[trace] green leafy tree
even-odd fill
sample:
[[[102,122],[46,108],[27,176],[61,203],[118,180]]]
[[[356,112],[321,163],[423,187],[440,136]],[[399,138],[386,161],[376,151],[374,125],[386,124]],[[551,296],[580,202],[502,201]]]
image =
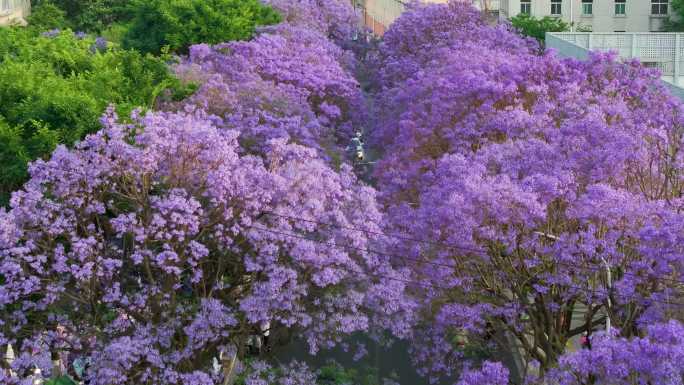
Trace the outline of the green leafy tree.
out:
[[[546,16],[542,18],[537,18],[527,14],[520,14],[510,19],[513,26],[517,29],[524,35],[532,37],[544,43],[546,32],[561,32],[568,31],[570,26],[569,24],[558,18]]]
[[[271,8],[262,4],[259,0],[135,0],[132,7],[134,14],[131,26],[123,40],[124,47],[136,49],[145,53],[159,53],[165,45],[173,51],[184,53],[190,45],[198,43],[216,43],[234,40],[245,40],[252,36],[257,26],[277,23],[280,19],[279,14]]]
[[[129,21],[132,14],[131,4],[131,0],[94,0],[88,1],[78,0],[77,3],[85,3],[85,5],[78,14],[74,15],[74,26],[80,30],[99,33],[105,31],[113,25]]]
[[[33,5],[31,14],[28,18],[28,21],[30,28],[40,32],[55,29],[62,29],[70,27],[70,24],[67,19],[65,11],[53,3],[46,2],[39,5]]]
[[[165,61],[170,58],[143,55],[136,51],[113,48],[97,48],[94,39],[87,37],[78,38],[70,31],[64,31],[51,37],[38,34],[29,29],[8,28],[0,30],[0,187],[0,205],[6,203],[9,193],[21,185],[26,179],[26,162],[48,155],[59,143],[69,145],[100,128],[99,118],[109,104],[114,104],[123,116],[127,116],[133,109],[151,107],[160,96],[181,97],[192,90],[183,86],[170,72]]]
[[[29,159],[20,130],[14,127],[10,127],[6,122],[0,120],[0,181],[0,197],[7,197],[16,183],[6,183],[10,181],[24,180],[27,176],[26,165]]]
[[[115,24],[127,21],[130,17],[131,11],[130,6],[132,1],[128,0],[41,0],[33,2],[33,14],[53,14],[55,9],[59,10],[63,14],[64,20],[64,24],[52,26],[51,28],[71,28],[75,30],[100,33]],[[35,23],[35,20],[30,20],[29,23]]]
[[[684,31],[684,0],[671,0],[672,12],[672,16],[665,22],[664,29],[671,32],[680,32]]]

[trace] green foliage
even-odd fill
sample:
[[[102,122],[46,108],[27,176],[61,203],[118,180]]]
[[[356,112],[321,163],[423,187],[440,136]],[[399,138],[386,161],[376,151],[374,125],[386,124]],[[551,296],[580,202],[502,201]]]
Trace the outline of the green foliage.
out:
[[[87,1],[79,0],[71,1],[83,5],[78,14],[74,15],[74,27],[79,30],[91,32],[102,32],[114,24],[129,20],[131,12],[130,5],[132,1],[124,0],[93,0]]]
[[[33,5],[31,14],[27,20],[30,28],[40,32],[55,29],[63,29],[69,27],[69,23],[66,17],[66,12],[54,4],[47,2],[39,5]]]
[[[74,380],[67,376],[63,376],[55,379],[46,380],[45,385],[77,385],[77,384]]]
[[[546,32],[563,32],[569,30],[570,25],[558,18],[546,16],[540,19],[526,14],[520,14],[510,19],[513,26],[517,29],[524,35],[532,37],[544,43]]]
[[[128,20],[129,16],[131,12],[129,8],[131,0],[40,0],[33,2],[33,12],[44,13],[47,8],[51,13],[55,8],[63,12],[65,19],[65,23],[50,28],[71,28],[78,31],[83,31],[99,33],[107,29],[113,24]]]
[[[671,0],[672,11],[673,17],[668,18],[665,23],[664,30],[671,32],[684,32],[684,0]]]
[[[21,132],[19,129],[11,127],[0,119],[0,180],[5,181],[12,181],[23,180],[27,177],[26,166],[29,159],[26,149],[23,145],[23,140]],[[0,196],[7,197],[12,190],[13,184],[8,184],[4,182],[0,184]]]
[[[52,38],[44,37],[29,29],[9,28],[0,30],[0,122],[0,204],[6,203],[8,193],[21,185],[26,180],[26,165],[28,161],[48,155],[60,143],[69,145],[100,128],[99,118],[110,103],[115,105],[122,116],[126,116],[136,107],[150,108],[161,94],[175,99],[187,95],[192,86],[181,86],[179,81],[171,75],[165,62],[169,57],[158,58],[133,51],[112,48],[101,51],[91,49],[95,41],[91,38],[78,39],[68,30]]]
[[[129,28],[129,24],[120,23],[116,23],[111,25],[99,34],[108,41],[120,45],[123,41],[123,39]]]
[[[592,32],[592,26],[590,25],[586,25],[579,23],[578,23],[575,29],[576,32]]]
[[[377,369],[373,368],[366,368],[362,370],[352,369],[347,369],[336,363],[332,362],[319,369],[318,380],[319,385],[381,385],[377,373]]]
[[[160,53],[163,46],[168,46],[174,52],[185,53],[190,45],[198,43],[207,43],[212,44],[232,40],[245,40],[252,36],[256,26],[277,23],[280,19],[278,13],[258,0],[135,0],[132,9],[134,13],[131,26],[124,38],[123,43],[126,48],[133,48],[145,53]]]
[[[467,360],[480,363],[486,360],[490,360],[494,359],[494,352],[491,339],[493,335],[488,333],[488,337],[483,338],[480,336],[464,333],[463,331],[454,331],[449,338],[451,345],[454,350],[459,352],[460,356],[465,360]],[[493,329],[489,331],[493,333]]]

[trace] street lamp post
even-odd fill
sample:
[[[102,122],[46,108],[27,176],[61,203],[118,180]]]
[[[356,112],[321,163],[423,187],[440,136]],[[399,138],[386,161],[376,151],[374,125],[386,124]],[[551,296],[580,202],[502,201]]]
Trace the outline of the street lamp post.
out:
[[[570,24],[571,32],[574,32],[574,0],[571,0],[569,1],[570,5]]]

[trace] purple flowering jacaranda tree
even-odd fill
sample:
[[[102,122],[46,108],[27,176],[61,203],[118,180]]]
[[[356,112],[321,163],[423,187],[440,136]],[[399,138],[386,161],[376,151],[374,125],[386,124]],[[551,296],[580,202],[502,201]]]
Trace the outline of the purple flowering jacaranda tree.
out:
[[[268,142],[265,158],[239,155],[238,133],[217,128],[203,113],[150,113],[142,117],[133,116],[133,124],[122,124],[111,111],[103,119],[103,130],[86,138],[71,151],[60,146],[48,161],[36,161],[30,168],[31,180],[13,196],[10,210],[0,212],[0,345],[13,344],[17,356],[11,367],[14,377],[2,380],[13,384],[40,368],[44,376],[53,375],[52,358],[59,358],[70,368],[75,360],[88,363],[85,376],[91,384],[219,384],[225,371],[212,369],[213,358],[236,352],[238,357],[246,356],[249,338],[267,331],[272,337],[285,327],[307,339],[312,353],[339,343],[345,335],[378,327],[407,335],[413,304],[402,297],[407,273],[393,269],[388,258],[363,251],[373,242],[364,231],[344,230],[349,227],[377,233],[382,217],[376,206],[374,190],[359,183],[347,167],[336,173],[310,149],[276,140]]]
[[[671,96],[655,72],[635,62],[619,62],[612,54],[594,54],[586,62],[559,59],[552,51],[541,54],[503,27],[488,26],[474,11],[454,0],[450,4],[414,6],[389,29],[381,47],[378,96],[379,120],[372,137],[383,157],[375,168],[382,204],[388,209],[386,232],[401,236],[385,238],[389,247],[410,257],[415,280],[423,284],[412,289],[422,306],[422,321],[414,331],[414,359],[427,375],[451,374],[466,361],[466,352],[454,341],[464,336],[476,344],[494,344],[521,354],[524,362],[537,361],[542,374],[557,366],[559,359],[580,336],[604,329],[608,318],[623,339],[644,335],[646,324],[667,321],[681,306],[681,286],[684,279],[684,251],[681,246],[682,211],[684,113],[681,102]]]

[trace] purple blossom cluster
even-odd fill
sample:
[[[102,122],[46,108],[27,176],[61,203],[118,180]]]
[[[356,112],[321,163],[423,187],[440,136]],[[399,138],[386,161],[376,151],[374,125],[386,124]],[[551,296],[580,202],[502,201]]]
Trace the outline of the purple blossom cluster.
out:
[[[454,0],[448,4],[415,5],[386,32],[380,51],[381,68],[376,72],[378,120],[373,133],[375,147],[384,154],[375,170],[382,202],[387,208],[386,232],[403,235],[401,239],[389,236],[387,245],[419,262],[411,263],[414,279],[431,288],[415,287],[416,300],[424,306],[414,336],[414,360],[433,379],[463,365],[465,357],[452,342],[455,333],[466,333],[473,341],[493,340],[492,330],[514,337],[526,356],[539,362],[541,374],[556,366],[573,340],[601,329],[609,318],[625,340],[643,334],[647,325],[668,320],[679,305],[666,298],[679,298],[684,277],[684,255],[681,246],[684,112],[681,103],[670,95],[659,80],[659,74],[634,62],[619,62],[613,54],[595,54],[586,62],[559,59],[553,52],[540,53],[533,43],[514,34],[504,26],[490,26],[468,6]],[[572,321],[578,311],[585,311],[582,322]],[[674,364],[675,356],[664,357],[663,365]],[[612,282],[608,286],[606,269],[611,270]],[[479,383],[498,383],[490,378]]]
[[[107,40],[103,37],[97,37],[94,43],[91,45],[90,50],[93,53],[102,52],[107,50],[108,44]],[[80,38],[78,33],[75,35]]]
[[[49,38],[53,38],[58,36],[60,35],[62,31],[60,29],[56,28],[41,33],[41,36]]]
[[[355,8],[351,7],[349,1],[341,0],[265,0],[264,2],[280,12],[285,23],[301,26],[308,30],[317,32],[331,39],[335,42],[344,44],[354,36],[360,24],[360,16],[356,14]]]
[[[358,19],[347,1],[270,2],[282,12],[286,23],[264,29],[251,41],[195,46],[175,69],[181,79],[201,84],[198,93],[177,104],[161,106],[165,112],[133,113],[130,123],[121,123],[112,109],[102,119],[103,130],[82,140],[74,149],[59,147],[48,161],[37,160],[30,168],[31,179],[22,190],[14,193],[9,211],[0,211],[0,346],[13,346],[17,356],[8,368],[1,362],[2,383],[16,384],[30,381],[37,368],[45,378],[66,372],[93,384],[221,384],[237,365],[223,362],[222,357],[246,358],[256,339],[283,329],[295,330],[308,342],[311,353],[340,344],[351,333],[390,329],[397,336],[409,336],[415,304],[404,296],[409,270],[395,268],[388,257],[369,252],[383,221],[373,189],[359,182],[349,166],[328,164],[364,122],[365,102],[353,73],[356,63],[353,55],[334,43],[350,39]],[[313,372],[296,365],[278,371],[293,371],[278,382],[312,384]],[[263,372],[254,367],[248,383],[260,383]],[[107,42],[98,38],[92,51],[106,49]],[[58,357],[61,369],[53,365]]]
[[[397,86],[415,74],[430,68],[437,68],[435,53],[446,49],[472,46],[514,53],[526,53],[539,51],[539,45],[534,39],[524,38],[515,33],[508,25],[502,24],[492,27],[485,22],[484,15],[465,2],[459,1],[450,1],[445,4],[425,4],[417,1],[407,3],[408,8],[383,36],[383,42],[379,54],[382,59],[377,75],[380,88]]]
[[[649,325],[646,329],[646,336],[631,339],[619,338],[603,335],[597,335],[593,341],[591,350],[587,349],[565,355],[560,359],[559,366],[550,372],[546,379],[547,383],[555,385],[607,384],[624,385],[641,384],[664,385],[678,385],[684,383],[684,370],[681,364],[684,360],[684,328],[680,322],[671,321],[667,323]]]
[[[210,46],[202,44],[191,47],[189,56],[176,67],[176,72],[182,79],[200,83],[200,90],[183,102],[184,108],[200,108],[213,115],[217,125],[228,130],[239,130],[244,148],[253,152],[262,153],[268,140],[280,138],[315,148],[329,157],[339,156],[340,149],[345,147],[355,132],[363,130],[366,116],[365,102],[358,83],[353,76],[355,63],[352,55],[332,42],[322,30],[343,25],[342,19],[350,19],[354,15],[347,12],[350,5],[340,1],[324,2],[320,7],[312,2],[273,2],[275,7],[284,11],[286,23],[262,29],[260,34],[249,42],[231,42]]]
[[[509,371],[501,363],[488,362],[484,362],[479,370],[472,370],[468,369],[463,372],[459,381],[456,385],[482,385],[486,384],[493,385],[507,385],[509,382]]]
[[[262,29],[252,41],[193,46],[174,70],[182,80],[200,84],[197,94],[124,122],[110,109],[102,119],[102,130],[69,149],[59,146],[50,159],[33,162],[30,181],[12,197],[10,210],[0,209],[0,346],[12,345],[17,355],[9,366],[0,362],[0,382],[11,385],[28,383],[37,368],[45,377],[55,375],[57,358],[68,372],[82,366],[81,378],[89,384],[208,385],[223,383],[241,367],[225,357],[247,358],[258,339],[289,328],[308,342],[311,353],[342,344],[351,333],[391,334],[411,341],[415,366],[432,380],[460,373],[457,385],[505,385],[510,371],[497,361],[471,362],[464,346],[518,346],[526,362],[539,368],[528,384],[682,384],[684,353],[684,327],[677,319],[684,280],[684,177],[684,110],[659,82],[659,74],[634,62],[619,62],[613,54],[595,54],[586,62],[561,59],[503,25],[489,26],[480,13],[459,1],[428,5],[412,3],[374,51],[372,44],[349,52],[358,19],[347,0],[266,1],[283,14],[284,23]],[[377,191],[360,181],[349,166],[334,161],[352,134],[367,129],[381,158],[374,169]],[[253,360],[243,374],[245,385],[315,384],[317,373],[298,362],[278,368]],[[374,119],[370,119],[359,83],[353,76],[361,62],[377,64],[369,79]],[[590,349],[568,350],[581,335]],[[97,39],[94,50],[106,49],[106,41]],[[601,333],[610,319],[612,334]]]
[[[375,191],[359,183],[348,168],[335,172],[313,150],[279,140],[269,141],[267,158],[239,154],[238,132],[217,128],[204,113],[150,113],[123,125],[111,111],[103,119],[103,130],[86,138],[73,151],[60,146],[49,161],[37,161],[30,167],[31,180],[13,196],[10,211],[0,213],[0,275],[4,278],[0,290],[0,343],[14,345],[18,358],[11,364],[17,380],[29,375],[37,365],[48,377],[52,371],[50,354],[60,354],[69,365],[76,359],[91,361],[85,377],[93,384],[154,384],[219,383],[222,374],[211,369],[212,358],[233,348],[243,352],[249,338],[267,323],[272,334],[280,328],[300,329],[312,352],[338,344],[345,335],[387,325],[387,319],[397,319],[393,327],[398,335],[407,335],[412,305],[402,297],[405,272],[393,269],[388,260],[363,251],[373,241],[362,232],[343,229],[358,228],[375,233],[382,218],[375,203]],[[330,244],[352,246],[338,249]]]
[[[317,374],[313,371],[304,363],[294,362],[279,368],[274,368],[270,365],[264,362],[259,361],[252,364],[248,369],[249,373],[244,381],[245,385],[309,385],[317,383]]]

